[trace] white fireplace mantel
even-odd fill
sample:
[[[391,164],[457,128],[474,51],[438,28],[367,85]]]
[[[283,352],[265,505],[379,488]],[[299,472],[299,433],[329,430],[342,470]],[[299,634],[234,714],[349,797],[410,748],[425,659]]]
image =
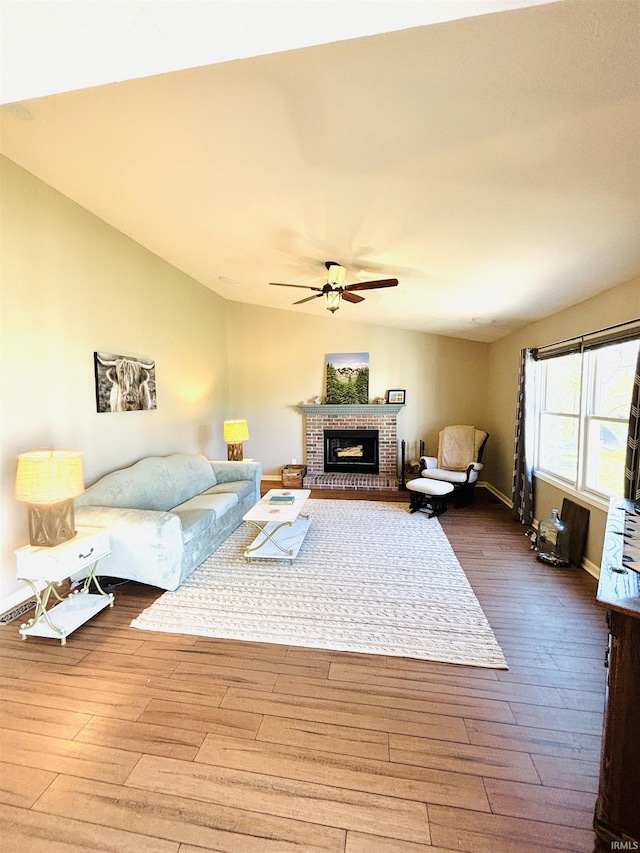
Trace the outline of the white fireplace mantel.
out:
[[[383,417],[387,415],[397,415],[404,406],[400,404],[360,404],[344,405],[340,404],[326,405],[305,405],[297,405],[298,410],[307,415],[360,415],[364,414],[369,415],[378,415]]]

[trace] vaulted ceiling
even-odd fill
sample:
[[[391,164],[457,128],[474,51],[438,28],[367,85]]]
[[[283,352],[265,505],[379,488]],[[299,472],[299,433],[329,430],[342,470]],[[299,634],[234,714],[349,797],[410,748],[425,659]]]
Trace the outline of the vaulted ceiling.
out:
[[[142,245],[228,299],[327,317],[327,322],[353,320],[489,341],[631,278],[640,272],[640,7],[637,0],[563,0],[559,2],[458,2],[434,3],[310,3],[309,7],[397,9],[395,23],[370,21],[364,31],[346,23],[332,38],[318,25],[291,42],[276,38],[255,18],[245,32],[264,37],[252,54],[234,52],[222,35],[225,11],[255,4],[165,4],[216,12],[216,56],[202,47],[205,28],[166,35],[156,20],[150,30],[183,53],[178,58],[145,40],[146,54],[158,58],[150,77],[143,62],[123,72],[112,52],[109,69],[84,61],[92,87],[54,80],[53,72],[33,83],[19,64],[16,43],[29,29],[18,13],[6,16],[2,42],[11,40],[15,88],[3,87],[1,119],[2,153]],[[368,291],[362,304],[345,304],[331,317],[318,299],[293,307],[306,291],[268,286],[270,281],[323,286],[327,259],[348,267],[347,282],[398,277],[398,288]],[[45,7],[112,6],[139,12],[145,3],[79,4],[25,2],[19,7]],[[264,3],[260,7],[299,8],[308,4]],[[81,34],[66,25],[64,34],[77,42]],[[284,24],[272,28],[279,37],[290,34]],[[61,49],[49,61],[59,70]],[[402,19],[403,8],[413,9],[414,18]]]

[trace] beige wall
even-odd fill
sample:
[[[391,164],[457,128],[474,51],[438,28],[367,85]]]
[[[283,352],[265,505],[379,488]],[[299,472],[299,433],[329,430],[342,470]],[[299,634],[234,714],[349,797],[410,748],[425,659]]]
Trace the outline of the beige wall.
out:
[[[490,386],[489,394],[491,439],[487,454],[490,461],[490,482],[505,495],[510,497],[519,356],[522,347],[539,347],[640,317],[640,276],[549,317],[498,341],[490,346],[489,364]],[[562,498],[568,496],[590,509],[590,521],[586,557],[597,566],[600,562],[606,512],[547,483],[536,480],[536,519],[548,517],[553,507],[561,508]]]
[[[12,497],[18,452],[49,447],[82,450],[87,485],[106,472],[147,455],[186,451],[218,456],[225,452],[219,425],[227,413],[226,301],[164,262],[7,160],[1,160],[2,174],[0,414],[1,481],[1,532],[0,602],[16,590],[14,549],[28,542],[27,508]],[[158,384],[157,411],[96,414],[92,352],[97,350],[155,358]]]
[[[484,423],[488,415],[487,396],[488,345],[421,333],[340,320],[324,311],[313,317],[238,303],[229,303],[228,310],[230,337],[230,406],[235,415],[248,418],[251,439],[245,444],[245,455],[261,459],[266,475],[278,475],[282,466],[295,459],[303,461],[303,417],[295,407],[324,393],[325,356],[333,352],[368,352],[370,360],[370,397],[385,396],[387,389],[406,389],[406,404],[398,416],[398,439],[407,441],[407,456],[417,455],[418,440],[426,439],[428,450],[436,451],[438,430],[447,423]],[[357,318],[357,305],[352,312]]]

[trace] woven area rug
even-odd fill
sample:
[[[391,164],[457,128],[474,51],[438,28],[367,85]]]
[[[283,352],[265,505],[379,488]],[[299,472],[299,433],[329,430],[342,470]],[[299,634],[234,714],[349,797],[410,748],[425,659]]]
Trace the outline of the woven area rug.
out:
[[[410,514],[404,504],[359,500],[308,500],[304,508],[312,521],[296,560],[245,560],[243,553],[258,533],[252,524],[244,523],[195,572],[177,591],[165,593],[130,624],[138,629],[424,659],[453,663],[507,669],[506,661],[492,630],[437,518],[429,519],[422,513]]]

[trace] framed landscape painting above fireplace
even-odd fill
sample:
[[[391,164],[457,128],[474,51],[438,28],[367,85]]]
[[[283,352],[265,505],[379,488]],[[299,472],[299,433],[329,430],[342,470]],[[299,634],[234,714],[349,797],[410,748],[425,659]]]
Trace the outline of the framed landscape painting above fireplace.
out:
[[[326,403],[330,405],[345,405],[369,404],[369,353],[332,353],[326,355]]]

